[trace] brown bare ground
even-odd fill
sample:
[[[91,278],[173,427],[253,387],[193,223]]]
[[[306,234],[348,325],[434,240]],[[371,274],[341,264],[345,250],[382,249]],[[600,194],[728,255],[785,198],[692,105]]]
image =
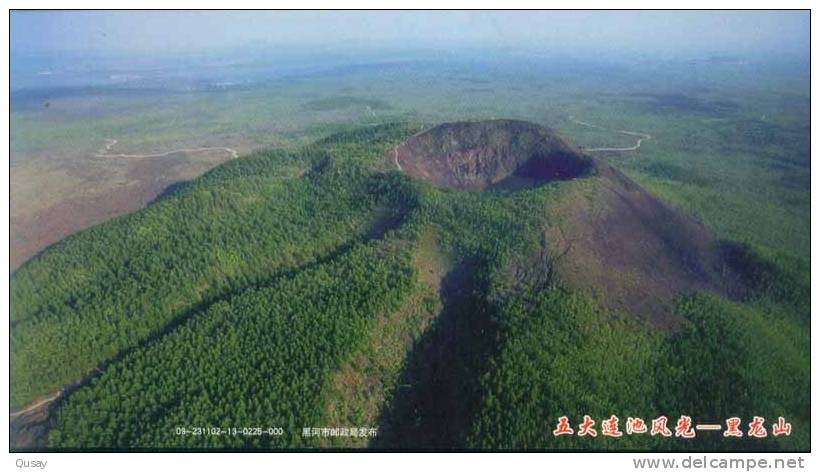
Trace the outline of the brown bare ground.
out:
[[[596,161],[596,175],[587,182],[582,196],[575,195],[564,202],[557,221],[549,226],[545,232],[554,252],[563,256],[556,259],[557,275],[562,282],[595,293],[606,307],[635,314],[660,329],[673,330],[682,322],[673,312],[674,299],[681,294],[697,290],[710,290],[728,294],[735,280],[727,271],[716,240],[712,233],[694,218],[664,204],[604,161]]]
[[[12,194],[10,226],[10,270],[13,271],[40,251],[72,234],[118,216],[136,211],[144,207],[159,195],[171,184],[194,178],[214,166],[233,157],[224,151],[214,150],[213,152],[177,153],[155,158],[134,159],[118,158],[90,158],[88,162],[47,169],[38,174],[36,165],[13,167],[11,177]]]

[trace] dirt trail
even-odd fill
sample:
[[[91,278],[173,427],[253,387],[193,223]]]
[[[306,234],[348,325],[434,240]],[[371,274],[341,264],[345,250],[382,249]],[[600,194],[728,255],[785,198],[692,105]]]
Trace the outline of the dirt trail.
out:
[[[32,404],[25,408],[14,412],[10,413],[10,418],[14,418],[35,410],[40,407],[46,405],[51,402],[59,398],[62,395],[63,391],[62,389],[51,396]]]
[[[398,171],[403,171],[403,169],[399,162],[398,155],[398,149],[400,145],[398,145],[393,148],[394,163],[396,164]],[[424,133],[426,130],[425,126],[422,125],[419,131],[407,138],[407,140],[411,139]]]
[[[394,159],[394,161],[399,171],[403,171],[398,159],[398,151],[397,147],[393,149]]]
[[[124,153],[113,154],[109,153],[110,149],[119,142],[115,139],[106,139],[106,143],[103,149],[102,149],[93,156],[98,157],[133,158],[147,158],[162,157],[177,153],[187,153],[211,151],[224,151],[229,153],[234,159],[238,157],[238,153],[235,149],[227,147],[210,147],[188,148],[177,149],[161,153],[147,154],[122,154]]]
[[[580,148],[585,152],[621,152],[634,151],[639,149],[643,141],[651,139],[651,135],[634,131],[620,130],[614,130],[575,119],[574,116],[570,116],[568,120],[580,125],[596,129],[618,133],[631,136],[638,137],[636,144],[634,146],[624,147],[610,147],[588,148]]]

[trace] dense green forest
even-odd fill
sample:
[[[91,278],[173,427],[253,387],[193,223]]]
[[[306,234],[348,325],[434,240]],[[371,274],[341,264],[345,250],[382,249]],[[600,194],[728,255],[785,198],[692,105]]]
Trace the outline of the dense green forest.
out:
[[[59,447],[152,447],[156,445],[182,447],[244,446],[291,447],[303,445],[296,434],[305,425],[316,425],[321,408],[316,393],[327,375],[363,338],[373,317],[380,311],[395,309],[407,293],[413,276],[405,251],[390,251],[386,241],[355,246],[334,261],[278,281],[265,288],[254,288],[209,307],[206,311],[150,347],[136,352],[106,371],[92,386],[73,395],[58,417],[59,428],[50,436],[50,444]],[[267,428],[274,425],[288,431],[285,437],[197,436],[175,435],[175,427],[193,428],[214,425]]]
[[[15,409],[78,381],[78,388],[56,404],[47,443],[50,448],[298,448],[328,445],[303,434],[303,428],[330,426],[378,426],[379,437],[358,445],[387,448],[590,449],[807,449],[809,445],[809,355],[808,276],[803,259],[772,257],[778,252],[748,245],[730,245],[733,266],[742,268],[750,289],[732,300],[714,293],[690,293],[677,299],[675,312],[684,320],[679,329],[662,332],[625,312],[604,308],[595,297],[568,286],[550,273],[531,274],[511,280],[510,265],[556,243],[545,239],[543,229],[565,202],[586,196],[592,179],[557,181],[526,190],[473,192],[434,187],[394,170],[386,151],[422,127],[416,123],[381,125],[338,134],[296,150],[261,152],[231,161],[168,193],[146,209],[77,234],[43,252],[12,275],[11,402]],[[730,416],[786,418],[794,427],[792,436],[730,440],[703,434],[690,441],[644,435],[617,438],[553,437],[557,417],[567,415],[576,427],[586,413],[599,421],[612,415],[650,418],[686,416],[719,423]],[[341,417],[327,407],[335,376],[368,352],[387,356],[379,371],[380,399],[377,414],[364,414],[365,398],[347,398],[350,417]],[[178,434],[177,427],[277,427],[283,434],[247,436]],[[397,312],[408,327],[396,339],[413,338],[393,353],[374,345]],[[451,261],[439,279],[427,274],[431,233]],[[355,423],[376,415],[378,424]]]
[[[632,449],[681,449],[701,448],[713,450],[809,448],[809,363],[805,353],[809,352],[809,333],[805,326],[790,323],[782,314],[752,303],[737,304],[702,294],[681,300],[678,309],[689,321],[682,331],[667,339],[627,318],[606,313],[587,298],[555,288],[532,296],[517,296],[499,306],[503,321],[500,353],[482,381],[482,404],[467,443],[476,448],[609,449],[617,447]],[[627,417],[643,418],[647,423],[663,414],[668,417],[671,430],[680,414],[718,424],[731,417],[742,417],[744,429],[754,414],[772,422],[782,415],[805,434],[783,437],[727,439],[718,434],[700,432],[691,441],[644,434],[615,438],[603,437],[552,436],[558,417],[567,415],[575,431],[586,413],[595,419],[599,434],[602,421],[619,411],[620,429],[623,433]],[[545,418],[553,421],[545,426]]]

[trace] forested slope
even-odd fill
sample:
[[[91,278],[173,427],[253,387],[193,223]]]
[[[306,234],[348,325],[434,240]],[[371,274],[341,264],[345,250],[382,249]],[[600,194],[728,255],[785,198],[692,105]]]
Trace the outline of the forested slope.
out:
[[[439,187],[399,172],[388,151],[421,128],[416,124],[394,124],[341,133],[301,149],[259,153],[229,162],[168,194],[144,210],[78,234],[50,248],[18,270],[12,277],[12,408],[20,407],[78,381],[80,385],[52,406],[47,445],[53,448],[293,448],[326,446],[396,448],[807,449],[809,442],[809,349],[806,281],[787,277],[774,262],[741,245],[731,264],[746,288],[731,299],[710,289],[678,295],[672,316],[681,321],[674,329],[661,330],[630,312],[601,304],[601,295],[563,281],[555,263],[568,252],[549,228],[571,202],[591,200],[593,208],[607,209],[594,200],[601,176],[555,181],[524,189],[475,192]],[[612,415],[645,417],[689,415],[699,420],[717,422],[731,416],[787,417],[795,433],[778,438],[725,440],[714,436],[687,441],[639,435],[617,439],[552,436],[558,416],[568,415],[577,426],[585,413],[599,419]],[[304,427],[376,427],[377,437],[352,440],[305,437]],[[179,428],[282,428],[282,435],[178,435]]]

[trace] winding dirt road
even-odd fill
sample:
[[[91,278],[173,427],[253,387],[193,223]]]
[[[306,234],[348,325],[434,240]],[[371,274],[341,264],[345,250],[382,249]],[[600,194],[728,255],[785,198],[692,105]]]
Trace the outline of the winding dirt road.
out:
[[[124,153],[113,154],[108,151],[119,142],[115,139],[106,139],[106,144],[102,150],[94,154],[95,157],[133,158],[150,158],[163,157],[177,153],[189,153],[211,151],[221,151],[228,152],[234,160],[238,157],[238,153],[235,149],[227,147],[210,147],[188,148],[177,149],[165,152],[152,154],[122,154]]]
[[[582,151],[587,152],[621,152],[634,151],[639,149],[643,141],[652,139],[651,135],[634,131],[620,130],[614,130],[575,119],[574,116],[569,116],[569,120],[580,125],[596,129],[618,133],[639,138],[634,146],[624,147],[609,147],[587,148],[581,148]]]

